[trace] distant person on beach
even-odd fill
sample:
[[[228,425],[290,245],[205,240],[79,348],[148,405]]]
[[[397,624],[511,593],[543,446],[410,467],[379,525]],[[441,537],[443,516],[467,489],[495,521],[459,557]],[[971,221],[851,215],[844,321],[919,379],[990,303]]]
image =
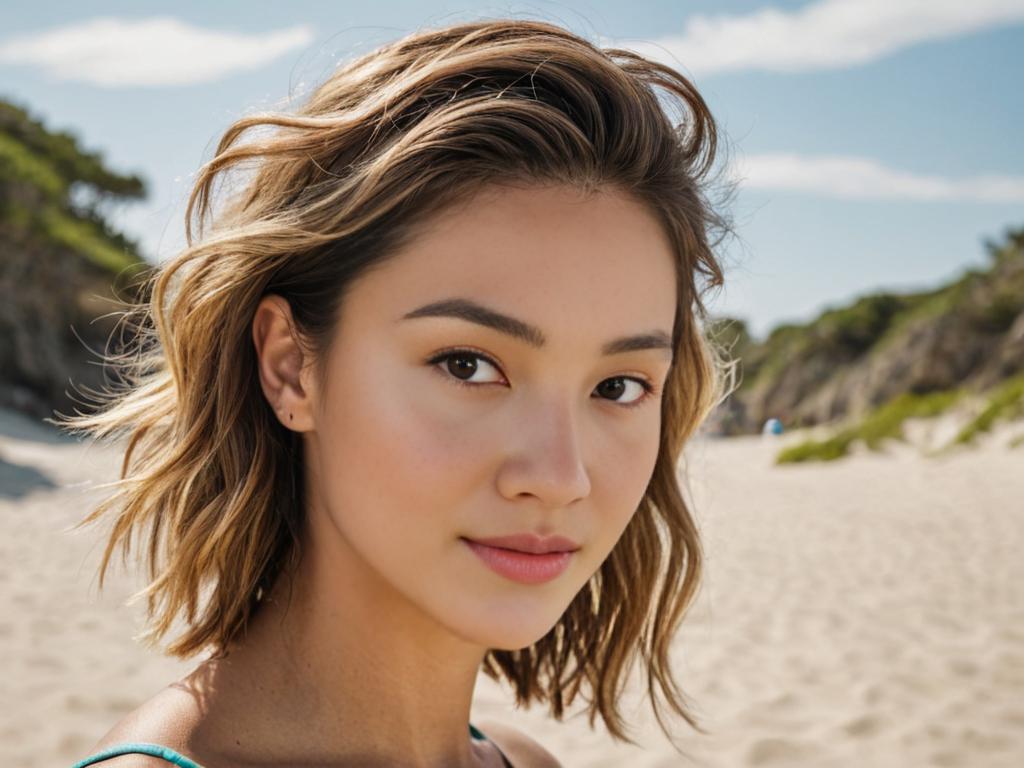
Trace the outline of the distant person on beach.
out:
[[[710,232],[729,227],[705,196],[719,133],[704,100],[683,74],[624,50],[603,49],[549,22],[497,19],[418,31],[337,68],[296,112],[245,116],[227,130],[212,160],[200,169],[186,212],[186,249],[151,271],[130,314],[131,349],[109,356],[124,382],[101,395],[96,412],[62,419],[69,430],[128,440],[121,481],[79,525],[109,519],[113,525],[100,569],[100,588],[113,550],[145,534],[147,645],[154,648],[174,628],[166,653],[184,659],[204,654],[193,672],[157,693],[114,726],[77,767],[138,768],[153,766],[550,766],[558,761],[531,736],[498,722],[469,723],[477,672],[510,684],[518,704],[543,703],[557,721],[580,692],[614,738],[630,742],[618,695],[637,661],[649,678],[653,711],[669,738],[673,712],[702,732],[669,668],[669,645],[699,587],[704,555],[676,473],[683,446],[724,391],[721,360],[703,335],[706,291],[723,283]],[[232,169],[252,172],[212,217],[214,183]]]

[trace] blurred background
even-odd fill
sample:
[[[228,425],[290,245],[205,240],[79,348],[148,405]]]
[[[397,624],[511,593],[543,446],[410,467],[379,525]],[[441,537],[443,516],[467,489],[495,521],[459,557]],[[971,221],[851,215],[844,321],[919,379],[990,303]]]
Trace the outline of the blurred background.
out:
[[[108,726],[185,667],[144,653],[129,638],[141,615],[121,605],[134,583],[130,574],[103,595],[91,593],[97,535],[60,532],[83,516],[91,483],[117,477],[117,451],[80,445],[41,420],[82,407],[80,391],[105,383],[97,355],[111,341],[116,311],[138,269],[173,256],[184,246],[184,209],[197,167],[212,159],[220,134],[243,114],[293,108],[340,63],[417,29],[482,18],[514,17],[554,21],[604,47],[627,47],[677,68],[693,80],[724,131],[720,171],[739,185],[730,209],[736,233],[721,243],[727,285],[709,298],[709,334],[738,361],[736,390],[716,409],[688,456],[688,477],[710,550],[708,584],[721,601],[699,605],[688,628],[682,685],[702,706],[717,735],[681,740],[706,765],[1022,765],[1024,758],[1024,424],[1024,0],[730,0],[495,4],[384,0],[374,3],[65,3],[46,0],[0,10],[0,422],[0,595],[12,610],[0,617],[0,675],[14,684],[0,695],[0,758],[25,767],[81,759]],[[481,687],[479,707],[490,715],[527,724],[568,765],[682,765],[657,732],[642,729],[647,750],[620,748],[579,725],[552,725],[536,714],[511,711],[498,688]]]

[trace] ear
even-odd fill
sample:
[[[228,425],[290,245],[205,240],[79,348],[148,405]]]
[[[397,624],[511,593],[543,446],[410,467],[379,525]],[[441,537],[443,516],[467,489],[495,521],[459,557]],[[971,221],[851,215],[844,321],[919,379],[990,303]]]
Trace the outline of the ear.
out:
[[[258,372],[263,393],[281,423],[291,430],[301,432],[313,430],[314,425],[313,417],[316,394],[310,363],[310,356],[301,343],[294,325],[290,305],[283,297],[272,294],[263,297],[254,314],[252,326],[252,337],[257,357]]]

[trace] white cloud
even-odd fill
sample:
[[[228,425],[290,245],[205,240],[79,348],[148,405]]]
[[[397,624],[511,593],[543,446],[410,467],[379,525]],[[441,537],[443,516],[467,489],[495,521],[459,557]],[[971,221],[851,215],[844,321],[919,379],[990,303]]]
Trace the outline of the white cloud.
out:
[[[993,27],[1024,22],[1024,0],[819,0],[792,11],[767,8],[743,15],[691,16],[682,34],[647,40],[602,40],[602,44],[623,47],[694,74],[756,69],[789,72],[843,68],[868,63],[920,43],[965,35]]]
[[[848,156],[807,156],[783,153],[754,154],[735,161],[729,172],[740,178],[741,188],[797,191],[843,199],[892,199],[914,201],[959,201],[989,203],[1024,203],[1024,177],[987,174],[958,179],[911,173],[886,167],[870,159]]]
[[[0,41],[0,62],[39,67],[58,80],[81,82],[108,87],[184,85],[211,81],[236,72],[256,69],[292,50],[308,45],[313,38],[312,28],[307,24],[261,34],[247,34],[198,28],[168,16],[140,20],[98,18],[37,33]]]

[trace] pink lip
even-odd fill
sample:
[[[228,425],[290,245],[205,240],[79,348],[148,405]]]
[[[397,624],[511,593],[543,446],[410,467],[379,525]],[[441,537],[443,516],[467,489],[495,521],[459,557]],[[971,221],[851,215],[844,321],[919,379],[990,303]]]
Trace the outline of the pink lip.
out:
[[[479,541],[462,539],[487,566],[500,575],[515,581],[526,584],[538,584],[552,580],[565,571],[573,555],[573,549],[555,550],[536,554],[497,546]],[[555,546],[579,548],[574,544],[564,539],[547,540],[541,545],[534,541],[531,546]],[[497,541],[491,538],[488,542]]]
[[[480,538],[469,540],[484,545],[533,554],[544,554],[554,552],[570,552],[579,549],[579,545],[567,538],[559,536],[541,537],[534,534],[517,534],[507,536],[487,538]]]

